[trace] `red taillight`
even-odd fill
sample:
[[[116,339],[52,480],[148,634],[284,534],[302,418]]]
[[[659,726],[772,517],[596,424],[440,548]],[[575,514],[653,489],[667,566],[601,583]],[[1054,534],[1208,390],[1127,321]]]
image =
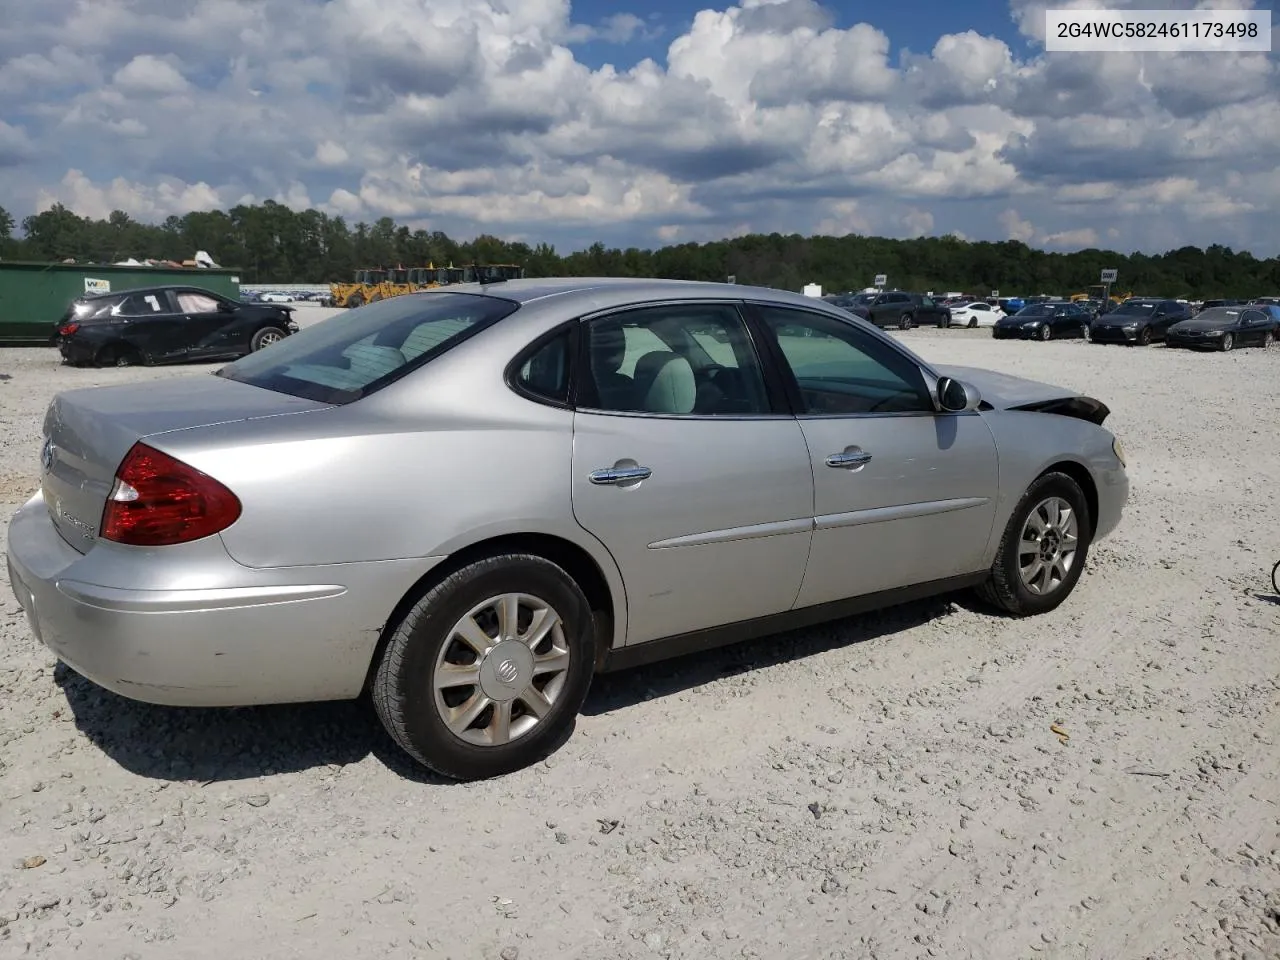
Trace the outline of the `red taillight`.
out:
[[[58,328],[58,334],[61,336],[70,336],[78,330],[81,325],[77,322],[71,322]]]
[[[116,471],[115,481],[103,513],[100,535],[105,539],[126,544],[144,546],[172,545],[200,539],[223,531],[240,517],[241,505],[235,494],[217,480],[170,456],[141,443],[135,443]]]

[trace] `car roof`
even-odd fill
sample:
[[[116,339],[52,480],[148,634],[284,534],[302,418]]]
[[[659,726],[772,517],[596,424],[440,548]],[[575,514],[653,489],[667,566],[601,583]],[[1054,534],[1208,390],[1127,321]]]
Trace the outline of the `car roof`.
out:
[[[177,291],[196,292],[209,295],[218,296],[215,291],[189,284],[162,284],[150,286],[82,294],[78,299],[82,301],[90,301],[107,299],[129,295],[143,295],[169,291]]]
[[[424,297],[447,293],[481,294],[508,299],[523,304],[555,297],[564,299],[566,306],[577,300],[586,301],[604,300],[622,302],[667,299],[765,299],[812,307],[831,303],[820,298],[780,289],[739,284],[646,278],[582,277],[510,280],[491,283],[474,283],[453,284],[409,295]]]

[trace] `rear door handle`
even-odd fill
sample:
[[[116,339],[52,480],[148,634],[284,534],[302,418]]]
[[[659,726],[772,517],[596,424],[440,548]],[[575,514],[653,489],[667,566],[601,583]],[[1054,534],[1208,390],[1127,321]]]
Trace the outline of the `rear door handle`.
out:
[[[855,449],[850,451],[829,455],[826,459],[826,463],[829,467],[838,468],[861,467],[872,460],[872,455],[863,451]]]
[[[652,469],[641,466],[634,467],[618,467],[598,469],[589,474],[589,479],[592,484],[601,485],[611,485],[648,479],[652,474]]]

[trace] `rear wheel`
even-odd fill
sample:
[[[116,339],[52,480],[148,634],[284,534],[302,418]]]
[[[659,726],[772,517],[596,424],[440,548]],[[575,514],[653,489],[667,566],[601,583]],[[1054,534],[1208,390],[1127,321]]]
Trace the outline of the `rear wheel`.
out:
[[[978,318],[974,317],[969,320],[968,325],[967,325],[969,329],[977,328],[978,324]]]
[[[906,313],[899,318],[898,327],[901,330],[908,330],[912,328],[914,323],[913,317],[910,313]]]
[[[361,293],[353,293],[347,298],[346,303],[347,308],[354,309],[363,305],[365,301]]]
[[[126,344],[115,344],[106,347],[99,353],[96,361],[98,366],[111,366],[124,367],[141,365],[143,361],[141,354],[136,348]]]
[[[1091,541],[1093,524],[1083,492],[1076,480],[1063,473],[1050,471],[1033,482],[1014,509],[1004,532],[988,581],[978,588],[980,596],[989,603],[1016,616],[1035,615],[1053,610],[1071,593],[1081,574]]]
[[[273,344],[286,337],[286,332],[276,327],[264,327],[255,332],[250,342],[250,348],[251,352],[255,352]]]
[[[1264,349],[1269,349],[1274,346],[1276,339],[1274,331],[1266,331],[1263,336],[1262,345]]]
[[[588,602],[577,584],[556,564],[534,555],[507,553],[464,566],[421,596],[395,629],[373,675],[371,691],[376,713],[392,738],[418,762],[447,777],[468,780],[497,776],[528,766],[552,752],[571,728],[584,700],[594,671],[594,628]]]

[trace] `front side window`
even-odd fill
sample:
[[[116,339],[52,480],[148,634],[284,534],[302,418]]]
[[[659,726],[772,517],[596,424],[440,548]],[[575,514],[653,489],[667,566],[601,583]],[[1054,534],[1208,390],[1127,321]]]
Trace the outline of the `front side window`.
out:
[[[762,374],[745,324],[735,306],[728,304],[677,304],[642,308],[593,320],[585,325],[585,370],[579,386],[579,406],[613,412],[634,412],[671,415],[715,416],[756,415],[770,412]]]
[[[830,317],[790,308],[759,306],[760,315],[775,337],[799,389],[803,415],[837,415],[910,412],[935,412],[918,367],[907,358],[878,342],[864,332]]]
[[[429,292],[411,296],[395,297],[363,306],[354,315],[346,312],[308,327],[278,343],[271,350],[252,353],[218,371],[220,376],[287,394],[332,403],[348,403],[372,393],[517,310],[520,304],[499,297],[442,292]]]
[[[192,314],[205,314],[218,312],[219,301],[209,295],[186,291],[177,293],[179,308],[183,313]]]

